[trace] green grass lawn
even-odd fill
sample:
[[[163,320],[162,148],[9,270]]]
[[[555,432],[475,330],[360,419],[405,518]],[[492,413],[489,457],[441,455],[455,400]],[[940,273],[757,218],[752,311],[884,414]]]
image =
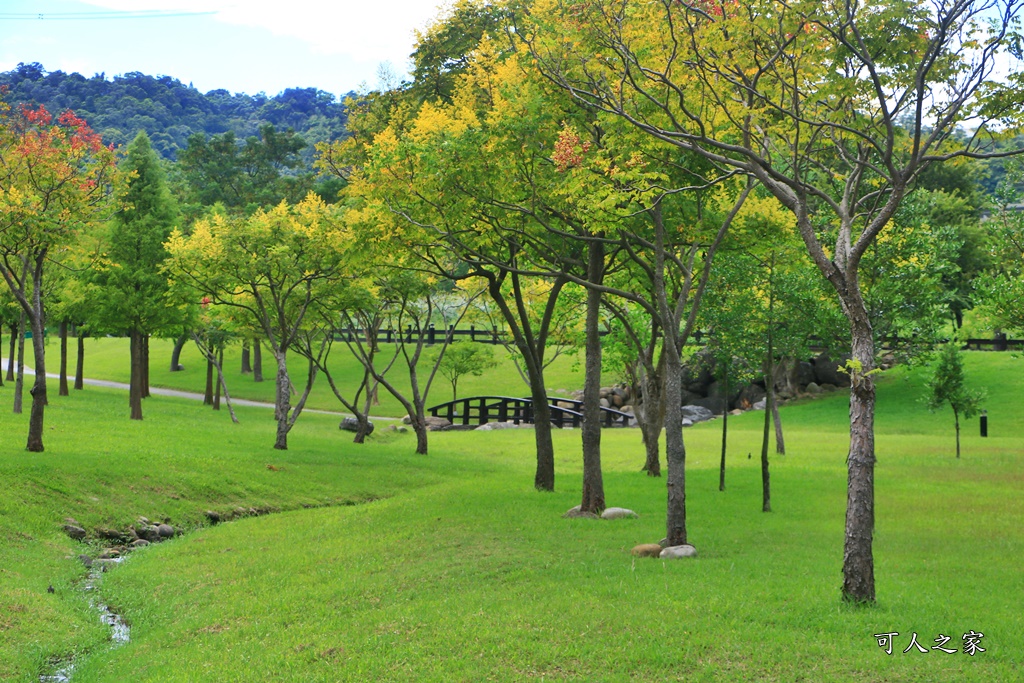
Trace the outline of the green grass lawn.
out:
[[[150,385],[202,393],[205,387],[206,364],[193,343],[186,344],[181,357],[185,371],[171,373],[169,369],[172,341],[151,339]],[[90,378],[128,382],[130,373],[127,338],[86,338],[85,375]],[[480,377],[468,376],[459,379],[459,396],[494,395],[529,396],[529,391],[502,347],[494,347],[494,358],[499,364]],[[276,367],[272,356],[265,348],[263,355],[264,383],[255,383],[252,375],[241,374],[241,347],[235,344],[226,350],[224,366],[229,391],[234,398],[273,402]],[[546,372],[547,386],[552,394],[581,388],[583,381],[583,366],[576,362],[576,354],[566,353],[556,358]],[[340,390],[351,392],[362,379],[362,368],[343,343],[338,343],[332,352],[330,367]],[[318,378],[307,404],[310,409],[345,411],[323,378]],[[407,411],[381,387],[379,393],[380,404],[371,411],[375,415],[400,417]],[[440,373],[435,380],[428,397],[428,406],[452,400],[451,385]],[[297,390],[301,393],[307,370],[306,361],[296,354],[289,356],[289,371]],[[408,390],[408,374],[400,358],[388,377],[404,390]],[[52,337],[48,344],[47,362],[51,373],[58,369],[59,346]],[[77,355],[76,343],[72,339],[69,345],[69,372],[73,374]],[[610,375],[605,381],[614,382],[619,378]]]
[[[1024,554],[1024,421],[1017,396],[1024,363],[1005,354],[974,353],[967,364],[973,384],[989,388],[990,439],[977,437],[977,419],[965,423],[962,460],[953,458],[952,415],[923,410],[921,373],[896,370],[881,377],[878,404],[876,567],[879,604],[869,608],[846,607],[839,598],[845,494],[846,398],[840,394],[784,407],[788,455],[773,458],[773,513],[760,513],[759,412],[731,418],[727,491],[717,491],[720,421],[687,429],[689,533],[701,556],[685,561],[633,559],[629,548],[664,537],[665,482],[639,473],[644,455],[637,430],[605,430],[603,459],[608,503],[635,509],[640,519],[611,521],[565,520],[559,515],[579,501],[579,432],[557,433],[557,493],[532,491],[532,435],[528,430],[431,434],[431,455],[415,457],[413,435],[381,431],[363,446],[352,445],[331,416],[303,415],[285,452],[274,452],[272,418],[264,409],[240,409],[241,425],[194,403],[161,397],[147,398],[145,422],[127,420],[124,393],[90,388],[53,401],[47,415],[47,452],[38,456],[22,450],[27,417],[9,415],[10,386],[0,393],[0,675],[2,679],[35,681],[49,658],[80,653],[72,681],[466,681],[493,680],[663,681],[1019,681],[1024,660],[1024,575],[1018,566]],[[140,550],[102,579],[101,595],[131,623],[131,643],[112,649],[78,585],[85,571],[74,558],[83,548],[59,531],[66,515],[88,526],[127,526],[140,514],[194,530],[172,541]],[[971,629],[985,633],[978,655],[904,652],[913,631],[926,648],[942,633],[957,650]],[[240,505],[274,509],[279,513],[202,528],[203,511]],[[899,631],[891,657],[878,647],[872,634]]]

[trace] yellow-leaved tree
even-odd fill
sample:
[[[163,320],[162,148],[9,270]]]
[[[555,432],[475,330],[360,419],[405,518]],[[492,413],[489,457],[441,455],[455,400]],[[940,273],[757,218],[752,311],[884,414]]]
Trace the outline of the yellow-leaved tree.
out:
[[[1016,26],[1023,3],[1019,0],[950,1],[888,0],[866,3],[849,0],[754,0],[747,2],[655,0],[539,0],[522,30],[545,74],[589,110],[607,113],[684,153],[697,154],[724,171],[732,170],[755,179],[792,213],[805,249],[833,290],[849,325],[852,356],[850,428],[842,597],[853,602],[875,601],[872,543],[874,524],[874,338],[860,279],[861,260],[879,235],[892,228],[892,218],[926,166],[954,158],[1010,155],[1024,150],[993,151],[991,124],[1018,125],[1024,78],[1018,73],[998,82],[993,76],[999,58],[1018,49]],[[970,126],[971,135],[956,135],[960,126]]]
[[[310,323],[310,310],[318,300],[328,296],[347,276],[346,255],[352,236],[336,211],[311,192],[301,203],[290,205],[285,202],[246,218],[220,214],[198,221],[188,236],[175,229],[166,245],[169,254],[168,267],[174,278],[190,286],[208,302],[237,308],[248,313],[253,323],[261,332],[276,361],[275,417],[277,421],[276,449],[287,450],[287,436],[302,411],[317,373],[311,365],[304,391],[293,408],[291,401],[291,384],[287,364],[288,353]]]

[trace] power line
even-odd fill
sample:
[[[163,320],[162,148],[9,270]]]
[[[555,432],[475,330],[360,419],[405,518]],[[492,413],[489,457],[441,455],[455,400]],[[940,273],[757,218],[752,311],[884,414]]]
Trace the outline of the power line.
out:
[[[127,10],[123,11],[69,12],[23,13],[0,13],[0,20],[23,21],[71,21],[94,20],[156,19],[210,15],[216,14],[216,11],[182,11],[160,10]]]

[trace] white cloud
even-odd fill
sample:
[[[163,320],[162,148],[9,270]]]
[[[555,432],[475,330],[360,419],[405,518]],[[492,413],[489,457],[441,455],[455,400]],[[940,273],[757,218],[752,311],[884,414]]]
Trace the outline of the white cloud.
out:
[[[346,56],[356,61],[375,63],[388,62],[403,71],[415,40],[414,30],[423,28],[440,12],[435,0],[385,0],[369,1],[291,0],[284,2],[277,0],[96,0],[82,0],[90,5],[116,10],[217,11],[216,18],[228,24],[262,28],[281,36],[293,37],[309,44],[314,51],[321,54]]]

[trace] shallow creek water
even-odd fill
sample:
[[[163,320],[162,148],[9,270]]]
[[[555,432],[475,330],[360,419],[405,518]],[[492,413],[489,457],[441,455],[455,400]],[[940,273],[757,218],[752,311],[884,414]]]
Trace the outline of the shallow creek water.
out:
[[[119,557],[109,560],[98,560],[94,562],[81,589],[91,594],[89,600],[90,608],[96,612],[101,622],[107,625],[110,629],[110,638],[113,647],[118,647],[130,641],[130,629],[123,619],[98,598],[96,591],[106,567],[113,566],[122,562],[125,558]],[[56,665],[56,668],[47,673],[40,675],[40,683],[68,683],[71,679],[76,662],[74,658]]]

